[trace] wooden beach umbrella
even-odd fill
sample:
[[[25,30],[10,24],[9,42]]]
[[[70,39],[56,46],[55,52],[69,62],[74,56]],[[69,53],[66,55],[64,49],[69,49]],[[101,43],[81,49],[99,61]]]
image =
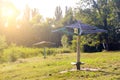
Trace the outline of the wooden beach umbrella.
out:
[[[55,45],[55,43],[47,41],[43,41],[39,42],[32,45],[37,46],[44,48],[44,58],[46,58],[46,47],[51,47],[49,46]]]
[[[40,41],[42,42],[38,42],[32,45],[36,46],[45,47],[49,47],[53,45],[55,45],[55,43],[47,41]]]
[[[106,30],[97,28],[98,27],[87,25],[89,24],[85,24],[79,21],[76,21],[76,22],[65,27],[70,28],[77,29],[77,33],[78,31],[77,36],[78,36],[77,39],[77,60],[76,64],[77,70],[80,70],[80,64],[81,66],[80,57],[80,36],[83,35],[96,33],[107,32]]]

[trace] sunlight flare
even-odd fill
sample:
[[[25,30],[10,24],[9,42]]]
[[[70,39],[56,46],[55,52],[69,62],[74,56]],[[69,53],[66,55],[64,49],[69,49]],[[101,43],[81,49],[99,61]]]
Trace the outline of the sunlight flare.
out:
[[[9,18],[14,16],[15,12],[14,9],[6,7],[5,7],[3,8],[2,9],[2,16],[5,17]]]

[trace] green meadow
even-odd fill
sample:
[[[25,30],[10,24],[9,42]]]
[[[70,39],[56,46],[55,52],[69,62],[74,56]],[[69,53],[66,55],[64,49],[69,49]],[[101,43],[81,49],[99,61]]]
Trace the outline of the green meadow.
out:
[[[37,57],[21,58],[20,58],[13,62],[5,62],[0,64],[0,80],[120,80],[120,52],[118,51],[116,52],[106,52],[88,53],[81,53],[81,61],[85,63],[86,64],[81,65],[81,68],[87,68],[100,69],[97,71],[71,71],[71,70],[76,68],[76,66],[75,65],[71,65],[71,62],[75,62],[76,60],[76,53],[62,53],[54,55],[48,55],[46,59],[44,59],[42,55],[38,55]],[[60,73],[63,71],[64,71],[64,73]]]

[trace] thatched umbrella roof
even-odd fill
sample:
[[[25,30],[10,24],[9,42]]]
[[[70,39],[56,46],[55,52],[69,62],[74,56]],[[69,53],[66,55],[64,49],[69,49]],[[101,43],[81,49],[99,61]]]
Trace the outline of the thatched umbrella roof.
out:
[[[38,42],[32,45],[35,45],[33,46],[45,47],[49,47],[53,45],[55,45],[55,43],[47,41],[40,41],[42,42]]]
[[[101,29],[100,29],[97,27],[86,24],[85,24],[80,21],[78,21],[74,23],[67,26],[65,27],[71,28],[75,29],[74,28],[80,29],[79,35],[92,34],[94,33],[107,32],[107,30]]]

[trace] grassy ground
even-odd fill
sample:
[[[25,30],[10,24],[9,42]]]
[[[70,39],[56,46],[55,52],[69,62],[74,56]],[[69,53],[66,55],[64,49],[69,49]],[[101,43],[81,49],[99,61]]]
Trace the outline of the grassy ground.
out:
[[[75,62],[76,60],[76,54],[74,53],[60,54],[53,56],[49,56],[45,59],[42,58],[44,57],[37,57],[25,59],[20,59],[13,63],[6,63],[0,64],[0,80],[120,80],[120,52],[102,52],[98,53],[82,53],[81,56],[81,61],[85,62],[85,64],[80,67],[89,68],[100,68],[101,70],[96,72],[92,71],[70,71],[65,73],[61,73],[59,72],[68,70],[67,71],[71,69],[76,68],[75,66],[71,65],[71,62]]]

